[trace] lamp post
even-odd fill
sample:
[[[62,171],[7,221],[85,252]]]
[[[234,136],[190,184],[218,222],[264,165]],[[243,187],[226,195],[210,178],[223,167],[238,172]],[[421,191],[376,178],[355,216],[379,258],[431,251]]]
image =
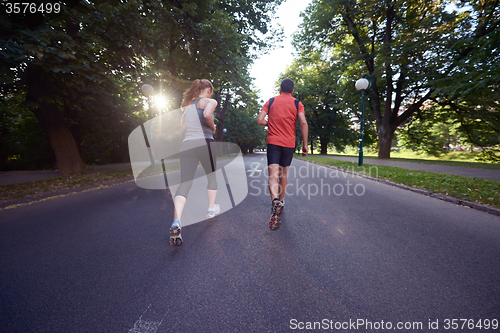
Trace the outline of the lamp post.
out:
[[[227,134],[228,148],[228,156],[230,156],[230,140],[229,123],[229,110],[225,111],[227,112],[226,116],[227,120],[227,127],[226,125],[227,130]]]
[[[360,124],[360,140],[359,138],[360,143],[358,163],[358,165],[360,168],[363,164],[363,131],[364,133],[363,122],[364,100],[365,93],[366,89],[370,88],[372,81],[371,77],[367,74],[363,74],[361,79],[357,80],[355,86],[358,91],[361,90],[362,92],[362,98]]]
[[[148,118],[150,119],[152,118],[151,105],[151,97],[154,93],[154,89],[151,85],[147,84],[144,84],[141,86],[141,90],[144,96],[146,96],[148,101]],[[151,133],[151,138],[147,138],[148,142],[147,143],[148,150],[150,157],[151,162],[151,166],[155,166],[154,154],[153,153],[152,149],[151,144],[148,140],[152,140],[152,135]],[[145,134],[146,132],[144,127],[144,124],[141,125]],[[151,131],[151,122],[149,122],[150,129]]]
[[[229,136],[229,135],[228,131],[225,127],[223,130],[223,133],[228,133],[227,135]],[[229,155],[229,137],[228,138],[228,146],[227,144],[228,148],[228,157]]]

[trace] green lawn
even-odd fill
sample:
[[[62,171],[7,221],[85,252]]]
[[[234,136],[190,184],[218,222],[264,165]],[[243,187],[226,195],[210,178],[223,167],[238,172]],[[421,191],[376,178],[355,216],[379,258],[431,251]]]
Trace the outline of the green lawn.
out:
[[[500,170],[500,163],[496,163],[478,162],[476,159],[479,154],[478,152],[469,153],[471,152],[462,151],[450,152],[438,158],[433,156],[422,154],[417,154],[416,152],[404,151],[393,151],[391,154],[391,160],[396,161],[416,163],[427,164],[431,164],[466,167],[473,168],[478,168]],[[364,160],[377,159],[377,153],[373,152],[363,153]],[[344,154],[328,154],[333,156],[358,157],[358,154],[353,151],[349,151]],[[316,150],[314,154],[320,154]]]
[[[415,188],[424,189],[434,193],[438,193],[464,200],[470,201],[495,207],[500,209],[500,182],[496,181],[477,178],[472,178],[421,171],[417,171],[393,167],[377,165],[370,165],[369,160],[365,160],[364,167],[358,167],[356,162],[349,162],[318,156],[310,155],[302,159],[336,167],[340,169],[349,170],[356,172],[402,184]]]

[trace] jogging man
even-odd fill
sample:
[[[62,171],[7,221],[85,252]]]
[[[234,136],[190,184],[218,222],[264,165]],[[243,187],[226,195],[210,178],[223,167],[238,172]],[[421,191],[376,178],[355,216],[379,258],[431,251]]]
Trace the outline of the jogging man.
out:
[[[286,193],[287,183],[287,174],[295,149],[296,131],[295,133],[297,117],[299,120],[302,138],[302,157],[308,154],[307,142],[308,134],[308,125],[305,116],[304,105],[292,96],[294,86],[294,82],[287,78],[282,81],[280,87],[280,95],[272,98],[263,105],[256,121],[259,125],[268,126],[267,141],[267,153],[269,180],[268,179],[269,190],[272,202],[271,216],[269,226],[271,230],[278,230],[281,224],[281,220],[280,216],[284,208],[284,197]]]

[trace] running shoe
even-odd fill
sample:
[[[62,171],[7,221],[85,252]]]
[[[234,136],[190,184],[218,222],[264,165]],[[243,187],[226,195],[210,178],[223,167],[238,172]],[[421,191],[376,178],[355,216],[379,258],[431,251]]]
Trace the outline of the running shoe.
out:
[[[278,204],[278,215],[281,215],[283,213],[284,209],[285,202],[283,198],[283,201],[280,201]]]
[[[214,204],[214,208],[210,209],[209,207],[207,215],[209,218],[212,218],[217,214],[220,212],[220,205],[218,204]]]
[[[280,228],[281,224],[280,211],[280,207],[282,207],[281,203],[278,199],[274,199],[272,204],[272,208],[271,212],[272,214],[270,218],[269,224],[269,228],[274,231],[278,230]]]
[[[174,220],[171,226],[170,231],[170,243],[177,246],[181,246],[183,242],[181,234],[181,228],[180,221],[178,220]]]
[[[274,199],[272,204],[271,213],[272,214],[276,214],[280,216],[282,213],[284,209],[284,201],[279,201],[278,199]]]

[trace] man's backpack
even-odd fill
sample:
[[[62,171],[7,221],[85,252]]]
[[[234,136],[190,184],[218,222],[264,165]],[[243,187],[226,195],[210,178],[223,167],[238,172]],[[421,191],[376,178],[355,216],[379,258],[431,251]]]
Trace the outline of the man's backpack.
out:
[[[269,114],[271,109],[271,105],[272,105],[274,101],[274,97],[272,97],[271,99],[270,97],[268,108],[268,116]],[[298,117],[299,101],[298,99],[297,99],[295,99],[294,103],[296,107],[297,111],[297,115]]]

